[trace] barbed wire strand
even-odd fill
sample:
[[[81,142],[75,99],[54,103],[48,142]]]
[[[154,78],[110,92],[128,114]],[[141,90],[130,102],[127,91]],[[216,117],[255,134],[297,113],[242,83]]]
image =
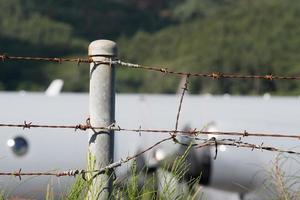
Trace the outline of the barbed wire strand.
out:
[[[96,173],[94,177],[116,168],[121,166],[126,163],[138,157],[154,148],[159,145],[174,138],[172,136],[161,140],[157,142],[153,145],[142,151],[134,155],[110,164],[98,170],[86,171],[88,170],[80,169],[70,170],[59,172],[22,172],[21,167],[18,171],[12,172],[0,172],[0,176],[13,176],[18,177],[20,181],[23,176],[50,176],[63,177],[67,176],[71,177],[75,177],[78,175],[82,175],[83,179],[86,180],[85,176],[88,173]],[[257,149],[257,150],[274,152],[291,154],[300,155],[300,152],[289,150],[285,150],[270,146],[264,146],[263,143],[259,145],[243,142],[242,143],[241,138],[237,140],[233,139],[201,139],[203,142],[199,144],[192,144],[197,148],[202,148],[212,146],[216,146],[216,152],[217,154],[218,145],[232,146],[238,148],[248,148],[252,150]],[[191,144],[185,144],[188,146]]]
[[[9,60],[37,61],[54,62],[58,63],[67,62],[74,62],[78,65],[81,63],[90,63],[94,62],[98,64],[100,63],[107,64],[118,65],[129,68],[146,70],[149,71],[153,71],[165,74],[169,74],[181,76],[187,76],[198,77],[211,78],[215,80],[224,78],[227,79],[262,79],[271,81],[276,80],[300,80],[300,76],[277,76],[272,74],[260,75],[251,75],[231,74],[227,74],[219,72],[207,73],[184,72],[169,70],[168,67],[154,67],[143,65],[126,62],[119,60],[109,60],[101,62],[97,61],[93,61],[92,57],[88,58],[73,58],[51,57],[41,57],[19,56],[12,56],[5,54],[0,54],[0,60],[4,61]]]
[[[216,146],[221,145],[238,147],[249,148],[253,151],[255,149],[263,151],[263,150],[268,151],[274,152],[291,154],[300,155],[300,152],[289,150],[285,150],[271,146],[264,146],[264,144],[262,142],[260,145],[244,142],[241,141],[241,139],[236,140],[232,139],[220,139],[222,140],[212,139],[214,140],[209,139],[209,140],[200,144],[194,145],[198,148],[203,148],[203,147],[215,145]]]
[[[173,139],[173,137],[168,137],[157,142],[151,146],[140,152],[132,156],[128,156],[126,159],[122,159],[116,162],[110,164],[98,170],[93,170],[89,171],[82,169],[78,169],[65,171],[59,172],[22,172],[22,171],[21,167],[18,171],[12,172],[0,172],[0,176],[13,176],[18,177],[20,181],[21,180],[23,175],[24,176],[54,176],[58,177],[71,176],[75,177],[78,175],[82,175],[84,180],[86,180],[85,175],[88,173],[97,173],[92,177],[95,177],[106,172],[122,165],[132,160],[149,151],[155,147],[169,140]]]
[[[181,112],[183,101],[185,94],[188,89],[189,80],[189,76],[186,76],[185,78],[185,82],[183,88],[182,87],[182,92],[180,98],[178,109],[176,117],[175,126],[175,132],[172,133],[172,135],[175,141],[175,136],[176,138],[179,122],[179,120]]]
[[[89,63],[94,62],[97,64],[106,63],[104,64],[118,65],[129,68],[159,72],[165,74],[169,74],[182,76],[186,76],[186,81],[181,96],[176,117],[175,128],[174,130],[142,129],[141,127],[138,129],[124,129],[119,126],[99,127],[93,127],[87,122],[86,124],[70,125],[40,125],[24,122],[24,124],[0,124],[0,127],[19,127],[24,129],[37,128],[71,128],[76,130],[99,129],[105,130],[126,131],[141,133],[141,132],[164,133],[169,133],[171,136],[160,141],[140,152],[132,156],[128,156],[125,160],[122,159],[98,170],[89,171],[76,169],[77,170],[71,170],[59,172],[30,172],[26,173],[22,172],[22,169],[16,172],[0,172],[0,176],[12,176],[19,177],[20,181],[22,176],[39,176],[43,175],[60,177],[65,176],[75,176],[81,174],[84,178],[86,173],[96,173],[96,175],[102,174],[109,170],[113,169],[120,166],[125,163],[130,161],[147,152],[166,141],[172,140],[176,143],[182,144],[176,139],[177,133],[188,134],[183,136],[193,136],[213,134],[214,135],[226,135],[248,137],[248,136],[263,137],[272,137],[287,138],[300,139],[300,136],[296,135],[292,135],[267,133],[250,133],[245,130],[244,132],[222,132],[216,131],[212,132],[204,131],[197,131],[197,129],[190,131],[178,130],[178,126],[183,102],[184,96],[188,88],[188,80],[190,76],[197,77],[203,77],[215,79],[227,78],[232,79],[263,79],[272,81],[273,80],[300,80],[300,76],[275,76],[271,74],[265,75],[251,75],[229,74],[224,74],[219,72],[207,73],[201,73],[183,72],[168,70],[168,67],[153,67],[130,63],[121,61],[122,60],[95,61],[91,58],[62,58],[40,57],[9,56],[2,54],[0,58],[3,62],[7,60],[41,61],[61,63],[64,62],[75,62],[79,65],[81,63]],[[218,145],[224,145],[240,147],[270,151],[284,153],[295,154],[300,155],[300,153],[293,151],[280,149],[275,147],[259,145],[243,142],[240,140],[237,141],[233,139],[224,139],[218,140],[214,137],[213,137],[202,143],[195,146],[198,148],[214,145],[216,149],[215,160],[217,157]],[[199,138],[194,138],[197,141],[204,140]]]
[[[197,128],[189,130],[184,130],[162,129],[144,129],[140,127],[136,129],[125,128],[121,128],[121,127],[117,125],[105,127],[93,127],[89,124],[67,125],[55,125],[35,124],[31,123],[33,122],[28,123],[24,120],[24,124],[16,124],[0,123],[0,128],[20,128],[24,129],[39,128],[62,129],[71,129],[85,131],[89,129],[93,129],[97,130],[122,132],[151,133],[178,133],[187,135],[191,136],[208,135],[234,136],[247,137],[270,137],[281,138],[300,139],[300,134],[293,134],[265,132],[249,132],[245,130],[240,132],[236,131],[209,131],[197,130]]]
[[[300,76],[277,76],[272,74],[262,75],[251,75],[231,74],[227,74],[219,72],[207,73],[184,72],[182,72],[170,70],[166,67],[154,67],[137,64],[132,63],[124,62],[120,60],[115,60],[117,61],[112,61],[114,65],[115,64],[121,65],[121,66],[130,68],[139,69],[157,72],[165,74],[169,74],[181,76],[202,77],[206,78],[219,79],[225,78],[226,79],[262,79],[271,81],[276,80],[300,80]]]
[[[75,62],[79,65],[81,63],[90,63],[94,61],[90,58],[72,58],[54,57],[38,57],[20,56],[10,56],[5,54],[1,54],[0,56],[0,60],[4,62],[4,61],[8,60],[25,61],[38,61],[53,62],[57,63],[70,62]]]
[[[185,78],[185,82],[183,88],[182,87],[182,92],[180,97],[180,101],[179,103],[177,115],[176,117],[175,130],[176,132],[178,129],[179,120],[180,116],[182,107],[184,96],[186,92],[187,90],[188,92],[189,76],[186,76]]]

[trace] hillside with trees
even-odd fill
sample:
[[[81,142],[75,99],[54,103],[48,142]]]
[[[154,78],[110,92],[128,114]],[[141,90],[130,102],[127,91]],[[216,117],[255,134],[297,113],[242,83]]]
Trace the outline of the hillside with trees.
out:
[[[16,0],[0,0],[0,52],[15,55],[48,56],[77,56],[84,57],[87,53],[87,47],[90,41],[102,38],[114,40],[118,42],[120,58],[125,61],[156,66],[163,66],[180,71],[232,73],[249,74],[300,75],[300,59],[298,55],[300,51],[300,5],[297,1],[287,0],[194,0],[176,1],[126,0],[100,1],[92,0],[85,3],[78,1],[30,0],[26,1]],[[1,62],[0,85],[0,90],[28,90],[41,91],[55,78],[62,78],[65,82],[65,91],[72,91],[79,92],[88,90],[88,66],[83,64],[78,67],[73,64],[50,64],[39,62],[9,62]],[[191,93],[201,93],[260,94],[266,92],[282,95],[300,95],[300,81],[294,81],[224,80],[211,80],[203,78],[192,78],[191,83]],[[175,77],[126,69],[119,69],[117,77],[117,92],[170,93],[176,92],[180,80]]]

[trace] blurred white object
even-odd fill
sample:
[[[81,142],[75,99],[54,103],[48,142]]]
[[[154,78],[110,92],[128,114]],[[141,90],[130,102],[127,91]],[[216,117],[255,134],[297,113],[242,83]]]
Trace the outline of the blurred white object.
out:
[[[270,93],[266,93],[263,95],[263,99],[266,100],[270,100],[271,96]]]
[[[64,83],[62,79],[56,79],[54,80],[53,80],[45,92],[46,95],[49,96],[56,96],[60,94]]]

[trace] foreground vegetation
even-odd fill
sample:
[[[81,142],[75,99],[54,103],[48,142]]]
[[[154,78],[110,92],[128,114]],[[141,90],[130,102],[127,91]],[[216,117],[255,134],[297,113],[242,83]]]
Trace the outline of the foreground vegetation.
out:
[[[199,184],[201,177],[189,177],[188,172],[190,166],[188,155],[191,146],[189,146],[182,155],[178,155],[173,162],[169,162],[161,163],[162,167],[156,170],[150,170],[144,166],[140,165],[138,161],[133,161],[131,164],[131,169],[128,174],[122,177],[115,177],[114,171],[112,174],[113,182],[113,190],[109,199],[150,200],[158,199],[165,200],[173,199],[182,200],[197,200],[208,199],[203,189]],[[263,170],[267,178],[264,182],[262,186],[256,189],[255,194],[259,194],[262,199],[285,200],[296,200],[300,198],[299,179],[296,175],[291,175],[289,171],[282,170],[287,168],[283,166],[290,159],[296,162],[292,163],[297,165],[300,163],[292,158],[283,154],[278,154],[271,163],[273,167]],[[45,200],[52,200],[56,199],[69,200],[87,199],[89,189],[91,186],[92,181],[87,174],[87,177],[78,176],[73,184],[67,193],[57,193],[57,187],[55,192],[56,185],[51,181],[48,186],[45,195]],[[9,199],[12,197],[0,188],[0,200]],[[254,197],[250,193],[250,199]],[[11,198],[15,200],[20,198]],[[99,187],[99,191],[103,190]]]
[[[184,154],[176,158],[173,164],[166,164],[163,168],[156,171],[149,170],[143,166],[139,166],[135,160],[132,164],[131,171],[126,177],[120,178],[116,178],[114,181],[114,188],[110,199],[127,199],[134,200],[139,199],[143,200],[162,199],[176,199],[181,200],[188,199],[190,200],[199,199],[202,192],[198,190],[199,186],[198,183],[200,177],[191,179],[188,183],[183,183],[186,173],[188,169],[189,165],[186,160],[189,150],[186,150]],[[80,176],[76,181],[66,199],[83,199],[87,196],[90,185],[90,181],[84,181]]]

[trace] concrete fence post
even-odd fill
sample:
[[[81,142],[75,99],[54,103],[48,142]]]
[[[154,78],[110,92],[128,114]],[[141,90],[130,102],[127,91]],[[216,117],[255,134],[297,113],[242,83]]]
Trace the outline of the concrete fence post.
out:
[[[115,121],[115,68],[109,64],[100,64],[96,62],[108,61],[117,56],[117,46],[115,42],[107,40],[97,40],[90,43],[88,51],[89,57],[96,61],[90,64],[90,85],[89,102],[90,124],[95,127],[107,127]],[[95,170],[104,167],[113,161],[114,147],[114,131],[100,131],[90,130],[89,135],[88,170]],[[108,173],[99,175],[93,178],[93,180],[89,190],[87,198],[92,200],[99,199],[108,199],[112,189],[112,180],[111,175]],[[88,178],[92,178],[92,174],[91,176]]]

